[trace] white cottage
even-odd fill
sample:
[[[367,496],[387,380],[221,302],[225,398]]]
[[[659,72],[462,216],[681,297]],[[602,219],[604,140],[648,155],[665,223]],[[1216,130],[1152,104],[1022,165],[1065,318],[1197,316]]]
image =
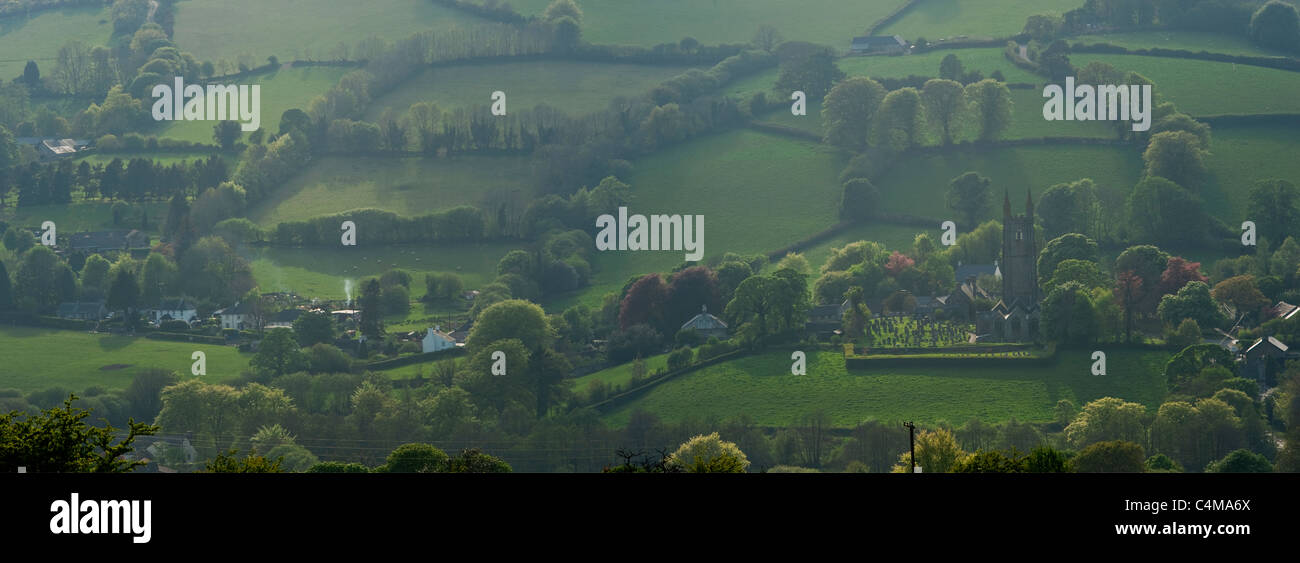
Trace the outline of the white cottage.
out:
[[[456,346],[455,339],[440,330],[440,326],[434,326],[436,327],[427,329],[427,333],[421,341],[423,353],[428,353],[435,352],[452,348]]]

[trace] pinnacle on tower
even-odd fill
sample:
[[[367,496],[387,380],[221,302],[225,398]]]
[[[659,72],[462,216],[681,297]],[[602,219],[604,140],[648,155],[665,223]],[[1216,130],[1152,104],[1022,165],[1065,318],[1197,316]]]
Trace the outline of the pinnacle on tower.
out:
[[[1033,217],[1033,207],[1032,196],[1031,192],[1027,189],[1026,208],[1026,217]]]
[[[1009,199],[1009,193],[1004,189],[1004,220],[1011,216],[1011,211]]]

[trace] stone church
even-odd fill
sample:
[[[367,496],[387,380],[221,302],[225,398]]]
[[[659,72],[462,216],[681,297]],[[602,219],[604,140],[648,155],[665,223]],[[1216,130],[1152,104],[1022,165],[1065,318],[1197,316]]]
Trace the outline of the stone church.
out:
[[[1009,195],[1004,194],[1002,256],[1000,266],[1002,273],[1002,297],[991,310],[979,313],[977,321],[977,332],[983,339],[991,341],[1014,342],[1032,341],[1038,338],[1041,296],[1037,280],[1036,263],[1038,256],[1034,234],[1034,215],[1031,195],[1027,194],[1025,215],[1012,215]]]

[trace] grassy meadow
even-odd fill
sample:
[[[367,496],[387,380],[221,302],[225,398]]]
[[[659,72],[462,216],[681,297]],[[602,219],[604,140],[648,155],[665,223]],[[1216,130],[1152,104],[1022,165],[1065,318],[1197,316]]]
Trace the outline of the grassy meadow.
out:
[[[958,424],[977,416],[983,422],[1000,423],[1012,419],[1031,422],[1047,422],[1053,419],[1053,406],[1063,398],[1079,405],[1108,395],[1143,404],[1152,412],[1167,393],[1161,370],[1169,355],[1160,351],[1109,350],[1107,376],[1091,376],[1089,351],[1063,351],[1052,365],[1017,368],[981,367],[975,360],[959,369],[916,367],[846,371],[842,353],[815,351],[807,353],[807,376],[790,375],[790,350],[781,349],[714,365],[658,385],[635,400],[609,413],[604,419],[613,426],[626,426],[631,413],[640,408],[670,422],[687,418],[732,417],[747,415],[759,426],[795,425],[802,416],[824,409],[835,427],[846,428],[865,420],[911,420],[931,425],[943,421]]]
[[[323,93],[338,83],[339,79],[351,69],[343,67],[310,67],[285,68],[239,79],[239,84],[260,85],[260,126],[265,134],[278,132],[280,119],[284,111],[294,108],[305,109],[312,98]],[[216,121],[206,120],[202,121],[183,121],[161,122],[153,133],[159,136],[204,143],[214,143],[213,130]],[[242,132],[241,137],[246,139],[248,134]],[[146,102],[146,109],[152,106]]]
[[[234,379],[247,367],[251,355],[240,354],[234,347],[147,339],[147,338],[39,328],[0,326],[0,357],[5,358],[4,368],[0,370],[0,388],[14,388],[28,392],[61,385],[77,392],[96,384],[110,390],[127,388],[134,375],[149,367],[167,369],[188,376],[192,363],[192,353],[199,350],[205,352],[207,373],[202,380],[212,383]]]
[[[1296,129],[1280,125],[1272,126],[1217,128],[1213,130],[1211,152],[1206,162],[1210,170],[1209,180],[1201,190],[1206,210],[1232,225],[1246,219],[1245,215],[1250,188],[1257,180],[1278,178],[1300,184],[1300,162],[1296,158]]]
[[[417,32],[460,24],[474,24],[486,21],[461,11],[423,0],[372,0],[365,2],[333,2],[325,0],[183,0],[176,5],[174,39],[181,49],[193,53],[198,60],[227,60],[235,64],[240,56],[251,56],[255,65],[263,64],[268,56],[275,55],[282,61],[297,59],[333,60],[337,44],[344,43],[352,50],[360,40],[375,36],[391,41],[403,38]]]
[[[43,76],[53,71],[59,49],[69,41],[79,40],[91,47],[106,44],[112,33],[109,8],[105,6],[65,8],[41,11],[29,17],[8,17],[0,19],[0,80],[8,81],[21,75],[28,60],[36,61]]]
[[[1154,96],[1174,102],[1180,111],[1193,116],[1241,113],[1300,113],[1300,97],[1278,93],[1300,91],[1300,73],[1252,66],[1187,59],[1130,55],[1079,54],[1071,55],[1071,63],[1080,68],[1093,61],[1106,62],[1123,71],[1135,71],[1154,82]]]
[[[626,390],[633,374],[633,362],[628,362],[573,379],[572,391],[583,393],[592,382],[599,381],[612,386],[622,386]],[[667,361],[668,353],[644,358],[645,375],[649,375],[659,369],[667,369]]]
[[[61,236],[84,231],[124,229],[137,229],[141,225],[131,224],[112,225],[111,202],[94,200],[89,202],[79,201],[64,205],[60,204],[23,207],[10,206],[0,211],[0,217],[12,225],[26,226],[35,228],[47,220],[55,222]],[[166,213],[167,202],[148,202],[136,205],[143,205],[148,212],[149,226],[148,232],[157,232]]]
[[[838,206],[842,191],[837,176],[845,164],[843,155],[817,144],[746,130],[739,130],[706,137],[668,148],[636,162],[630,179],[632,198],[628,213],[705,215],[705,257],[729,252],[752,254],[775,250],[838,223]],[[602,294],[620,289],[628,277],[651,272],[666,272],[685,260],[685,251],[596,253],[594,265],[597,271],[592,286],[576,294],[552,300],[546,308],[557,312],[577,302],[598,308]]]
[[[546,104],[571,115],[580,115],[603,109],[617,96],[634,97],[643,95],[665,80],[685,71],[689,67],[654,65],[614,64],[567,61],[537,61],[525,63],[510,62],[429,68],[371,104],[365,116],[366,120],[377,121],[387,109],[400,116],[415,102],[434,101],[442,110],[491,105],[491,93],[498,90],[507,93],[508,110],[531,109],[540,104]]]
[[[250,263],[255,278],[264,292],[279,291],[293,291],[303,296],[325,299],[343,299],[357,296],[359,283],[363,278],[379,275],[391,269],[403,269],[412,275],[411,298],[417,299],[425,293],[424,274],[435,272],[450,272],[460,276],[467,290],[483,286],[495,279],[495,266],[502,256],[518,246],[511,243],[466,243],[435,245],[395,245],[375,247],[337,248],[257,248],[244,250],[245,257]]]
[[[464,155],[443,158],[351,157],[338,156],[321,158],[266,198],[248,213],[249,218],[265,227],[271,227],[280,222],[306,219],[359,208],[378,208],[406,216],[416,216],[461,205],[475,205],[494,192],[521,193],[525,201],[532,196],[528,157]]]

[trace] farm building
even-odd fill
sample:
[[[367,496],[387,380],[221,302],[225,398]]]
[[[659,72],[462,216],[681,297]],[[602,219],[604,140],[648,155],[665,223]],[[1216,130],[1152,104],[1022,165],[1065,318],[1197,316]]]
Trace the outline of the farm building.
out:
[[[905,52],[908,48],[908,44],[900,35],[893,35],[891,36],[870,36],[854,37],[851,42],[851,51],[855,54],[900,54]]]
[[[1269,375],[1279,372],[1288,359],[1294,359],[1300,355],[1290,351],[1288,346],[1272,336],[1258,339],[1242,353],[1242,360],[1244,364],[1243,376],[1255,379],[1259,381],[1267,381]]]
[[[34,146],[40,159],[46,161],[73,156],[78,152],[86,148],[89,144],[88,140],[29,137],[20,137],[15,139],[17,144]]]
[[[1290,319],[1296,316],[1300,311],[1300,306],[1293,305],[1283,301],[1279,301],[1271,310],[1272,316],[1284,319]]]
[[[682,325],[680,330],[694,329],[701,337],[706,339],[715,336],[720,339],[727,338],[729,331],[726,323],[707,312],[707,306],[702,306],[702,312],[691,319]]]
[[[68,302],[62,303],[58,306],[56,314],[59,318],[79,320],[99,320],[104,318],[108,313],[107,309],[103,301],[94,301],[90,302]]]
[[[298,308],[288,308],[271,315],[267,320],[267,328],[291,328],[293,324],[305,311]]]

